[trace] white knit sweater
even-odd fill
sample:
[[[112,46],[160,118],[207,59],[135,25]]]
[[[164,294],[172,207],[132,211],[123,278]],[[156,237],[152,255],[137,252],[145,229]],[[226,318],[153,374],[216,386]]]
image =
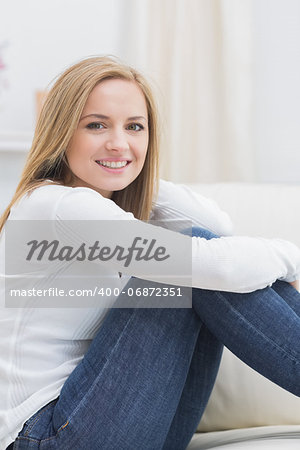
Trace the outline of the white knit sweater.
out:
[[[58,396],[64,382],[82,358],[105,316],[107,310],[98,308],[72,309],[4,308],[4,282],[5,278],[4,257],[4,244],[5,232],[0,235],[0,366],[0,448],[5,449],[16,437],[26,420],[44,405]],[[291,281],[299,278],[300,264],[300,250],[293,244],[284,240],[233,236],[231,221],[226,213],[220,210],[216,203],[192,192],[186,187],[161,180],[158,198],[153,206],[151,219],[166,222],[175,219],[189,219],[193,224],[207,229],[223,237],[208,241],[203,238],[180,236],[181,242],[192,244],[192,285],[199,288],[238,292],[248,292],[271,285],[276,279]],[[88,188],[72,188],[52,184],[39,187],[30,195],[25,195],[12,209],[9,220],[113,220],[134,219],[133,215],[122,210],[112,201],[103,197],[95,191]],[[118,281],[120,289],[126,284],[130,275],[141,276],[137,271],[126,275]],[[159,227],[153,226],[153,236],[155,237]],[[141,232],[147,224],[139,221]],[[120,262],[119,272],[124,272],[124,268]],[[166,229],[165,233],[175,233]]]

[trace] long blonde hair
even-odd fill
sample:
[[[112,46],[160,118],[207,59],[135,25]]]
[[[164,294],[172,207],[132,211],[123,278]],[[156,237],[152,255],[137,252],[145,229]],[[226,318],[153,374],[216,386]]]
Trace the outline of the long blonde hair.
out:
[[[65,154],[66,150],[76,128],[89,95],[95,86],[105,79],[116,78],[135,82],[143,92],[146,101],[148,113],[149,143],[144,166],[138,177],[128,186],[122,190],[113,192],[112,200],[126,211],[132,212],[138,218],[146,221],[149,217],[153,200],[156,192],[158,172],[159,135],[157,110],[151,88],[143,76],[134,69],[119,62],[113,57],[92,57],[83,60],[67,69],[57,80],[48,94],[38,119],[32,145],[21,178],[14,195],[10,203],[0,219],[0,232],[8,217],[12,206],[26,193],[31,191],[49,179],[57,183],[65,185],[70,177],[70,171],[67,165]]]

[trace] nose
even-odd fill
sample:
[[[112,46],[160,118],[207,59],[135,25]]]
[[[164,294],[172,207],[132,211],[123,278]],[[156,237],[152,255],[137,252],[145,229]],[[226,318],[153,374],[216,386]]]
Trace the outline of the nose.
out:
[[[129,150],[129,142],[128,144],[126,133],[122,130],[111,130],[111,131],[107,137],[106,146],[107,150],[114,151],[119,151],[121,152]]]

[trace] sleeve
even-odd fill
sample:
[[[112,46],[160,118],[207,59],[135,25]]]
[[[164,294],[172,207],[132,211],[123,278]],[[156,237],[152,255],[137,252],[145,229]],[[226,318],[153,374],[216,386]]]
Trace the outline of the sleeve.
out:
[[[192,286],[205,289],[245,293],[266,287],[279,279],[287,281],[293,281],[298,278],[300,270],[300,249],[291,242],[279,239],[271,239],[237,236],[226,236],[209,240],[197,237],[191,237],[138,220],[130,213],[124,211],[112,201],[104,198],[96,192],[87,188],[74,188],[61,197],[56,208],[56,218],[66,236],[70,236],[73,231],[63,225],[73,221],[98,221],[107,220],[118,221],[129,220],[130,226],[127,230],[126,235],[122,235],[122,245],[127,249],[137,236],[151,238],[158,244],[164,245],[171,256],[174,267],[174,273],[180,274],[184,264],[183,254],[187,253],[192,262]],[[158,272],[148,269],[149,265],[138,264],[124,267],[124,261],[111,261],[112,269],[143,279],[177,285],[190,285],[190,281],[186,281],[180,276],[174,278],[172,284],[169,277],[164,277],[162,269]],[[109,239],[111,245],[116,247],[121,243],[117,232],[106,232],[106,236],[101,235],[102,241]],[[86,231],[82,237],[92,246],[93,242],[90,233]]]
[[[156,201],[153,206],[151,219],[155,220],[170,221],[176,221],[187,220],[192,225],[204,228],[220,236],[228,236],[233,234],[233,225],[228,214],[220,209],[216,202],[197,193],[185,185],[177,184],[164,180],[160,180],[159,185],[158,196]]]

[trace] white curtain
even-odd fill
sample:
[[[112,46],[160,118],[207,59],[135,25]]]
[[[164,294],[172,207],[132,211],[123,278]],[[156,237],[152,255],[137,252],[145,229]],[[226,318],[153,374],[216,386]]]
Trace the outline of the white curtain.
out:
[[[123,15],[122,54],[124,59],[141,70],[154,81],[157,88],[163,127],[161,176],[179,182],[253,181],[255,177],[252,147],[252,71],[253,67],[252,10],[251,0],[125,0]]]

